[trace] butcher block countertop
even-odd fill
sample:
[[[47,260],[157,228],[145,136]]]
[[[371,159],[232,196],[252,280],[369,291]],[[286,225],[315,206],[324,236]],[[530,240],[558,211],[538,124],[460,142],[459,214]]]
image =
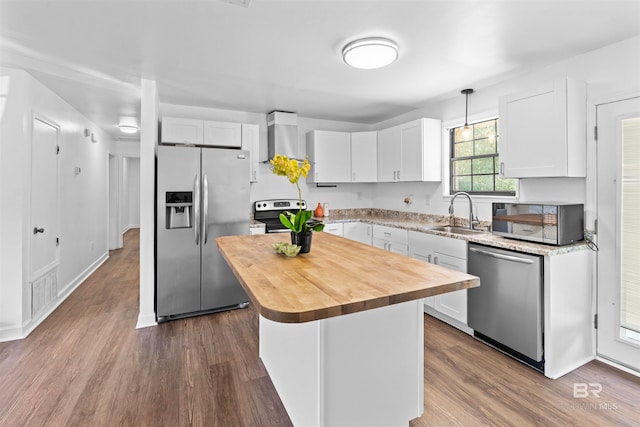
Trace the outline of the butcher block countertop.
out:
[[[261,315],[270,320],[285,323],[300,323],[348,314],[432,296],[438,294],[479,286],[479,278],[414,259],[323,232],[315,232],[310,253],[289,257],[276,253],[272,245],[279,241],[289,242],[289,234],[270,234],[220,237],[216,239],[219,249]]]

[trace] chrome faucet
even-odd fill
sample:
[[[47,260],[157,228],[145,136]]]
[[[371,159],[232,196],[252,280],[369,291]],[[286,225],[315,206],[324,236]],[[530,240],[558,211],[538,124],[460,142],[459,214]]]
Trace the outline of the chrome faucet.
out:
[[[474,225],[480,224],[477,216],[474,216],[473,209],[473,205],[472,200],[469,194],[465,192],[458,192],[453,195],[450,204],[449,209],[450,219],[454,219],[454,201],[459,195],[463,195],[467,197],[469,201],[469,229],[474,229]]]

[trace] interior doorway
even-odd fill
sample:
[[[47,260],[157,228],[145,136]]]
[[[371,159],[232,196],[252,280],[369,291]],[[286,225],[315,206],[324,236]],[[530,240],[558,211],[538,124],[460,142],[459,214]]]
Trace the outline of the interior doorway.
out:
[[[31,316],[33,317],[57,297],[57,267],[59,263],[59,231],[60,227],[59,218],[59,168],[58,164],[59,144],[59,126],[53,122],[34,114],[32,125],[31,164],[31,186],[29,234],[29,279],[31,286]]]

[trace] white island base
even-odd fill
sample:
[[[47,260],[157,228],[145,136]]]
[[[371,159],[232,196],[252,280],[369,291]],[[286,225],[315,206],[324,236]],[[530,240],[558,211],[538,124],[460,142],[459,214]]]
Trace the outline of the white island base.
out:
[[[260,316],[259,348],[260,356],[285,407],[291,420],[296,427],[316,426],[321,427],[344,426],[407,426],[411,420],[422,415],[424,408],[424,359],[423,332],[424,324],[423,299],[406,302],[344,315],[302,323],[285,323],[275,322]]]

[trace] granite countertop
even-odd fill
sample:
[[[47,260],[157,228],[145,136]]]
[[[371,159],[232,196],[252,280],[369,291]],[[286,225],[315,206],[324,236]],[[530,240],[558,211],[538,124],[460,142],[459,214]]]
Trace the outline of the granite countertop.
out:
[[[479,286],[479,279],[475,276],[420,261],[326,233],[318,233],[313,236],[312,251],[290,258],[276,253],[272,247],[275,242],[282,240],[282,235],[270,234],[251,236],[225,236],[215,239],[220,251],[261,315],[273,321],[285,323],[299,323],[343,315],[419,299],[439,294]]]
[[[549,256],[584,250],[589,250],[588,245],[584,242],[561,246],[556,246],[512,239],[494,235],[490,232],[473,234],[461,234],[429,229],[429,227],[450,225],[448,216],[412,213],[377,209],[333,209],[328,217],[314,218],[328,224],[342,222],[360,222],[388,226],[411,231],[421,232],[453,238],[494,247],[538,255]],[[455,226],[468,227],[466,219],[455,217]],[[490,229],[490,221],[481,221],[480,228]],[[264,224],[252,221],[252,227],[264,227]]]

